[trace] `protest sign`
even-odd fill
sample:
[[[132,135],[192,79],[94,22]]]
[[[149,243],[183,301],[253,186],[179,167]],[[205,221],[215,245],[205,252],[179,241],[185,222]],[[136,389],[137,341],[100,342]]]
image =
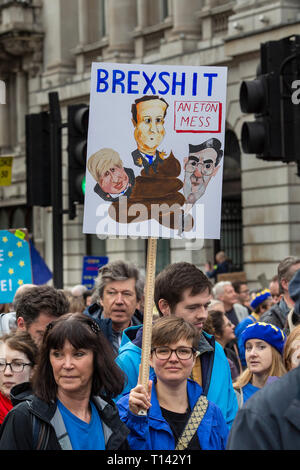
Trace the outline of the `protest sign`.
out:
[[[157,238],[191,239],[220,238],[221,203],[225,124],[227,68],[223,67],[205,67],[102,63],[92,63],[85,197],[83,232],[107,236],[148,237],[144,319],[140,381],[147,388],[151,342],[153,301],[157,243]]]
[[[102,63],[92,63],[85,199],[83,232],[101,235],[110,235],[195,239],[220,238],[220,229],[226,98],[227,67],[153,65]]]
[[[27,233],[26,229],[19,229],[15,230],[0,230],[0,303],[11,303],[17,289],[24,284],[32,284],[32,274],[30,250]]]

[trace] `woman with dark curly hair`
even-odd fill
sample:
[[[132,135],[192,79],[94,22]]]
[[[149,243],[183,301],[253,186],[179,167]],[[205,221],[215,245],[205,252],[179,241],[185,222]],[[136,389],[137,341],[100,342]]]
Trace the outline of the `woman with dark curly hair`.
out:
[[[0,450],[32,450],[36,449],[55,450],[108,450],[127,449],[127,429],[120,419],[117,409],[112,399],[122,392],[124,377],[122,372],[113,360],[110,347],[96,322],[84,314],[76,313],[69,313],[50,323],[44,337],[36,370],[32,380],[33,396],[27,397],[9,412],[2,426],[0,434]]]

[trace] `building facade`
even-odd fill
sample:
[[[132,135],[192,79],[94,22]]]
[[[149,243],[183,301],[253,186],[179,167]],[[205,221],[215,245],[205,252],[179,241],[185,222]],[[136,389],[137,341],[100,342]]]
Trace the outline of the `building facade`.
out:
[[[0,79],[6,83],[6,104],[0,105],[0,155],[14,155],[12,185],[0,188],[0,229],[27,227],[38,249],[51,269],[53,257],[52,228],[52,208],[28,207],[26,199],[25,134],[25,114],[47,110],[49,93],[58,91],[61,108],[62,118],[66,122],[67,105],[79,103],[89,103],[90,75],[91,62],[99,61],[130,63],[185,65],[215,65],[228,67],[228,79],[221,240],[205,240],[204,245],[175,240],[160,240],[158,247],[158,271],[170,262],[186,260],[194,263],[203,269],[207,260],[213,261],[215,252],[223,248],[238,268],[244,270],[250,285],[257,286],[259,275],[264,274],[268,280],[274,275],[279,261],[290,254],[300,256],[299,225],[300,204],[299,177],[294,163],[264,162],[242,152],[240,140],[241,128],[245,118],[239,107],[239,90],[241,82],[255,78],[260,56],[260,43],[300,34],[300,5],[298,0],[187,0],[0,0]],[[141,269],[145,269],[146,239],[102,239],[82,233],[83,208],[79,205],[76,219],[70,221],[66,213],[63,217],[64,288],[81,282],[82,259],[84,255],[106,255],[112,260],[121,258],[136,263]],[[63,205],[67,207],[67,134],[63,129]]]

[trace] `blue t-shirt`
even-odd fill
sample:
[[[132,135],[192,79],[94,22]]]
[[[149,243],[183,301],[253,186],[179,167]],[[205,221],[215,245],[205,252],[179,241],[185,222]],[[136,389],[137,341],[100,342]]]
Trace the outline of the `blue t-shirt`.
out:
[[[97,410],[94,404],[90,402],[91,409],[92,411],[90,423],[84,422],[72,413],[58,400],[57,401],[58,407],[61,414],[68,434],[70,439],[73,450],[105,450],[105,444],[101,419]]]
[[[244,403],[256,392],[261,389],[259,388],[254,386],[250,383],[249,383],[243,387],[242,386],[243,396]]]

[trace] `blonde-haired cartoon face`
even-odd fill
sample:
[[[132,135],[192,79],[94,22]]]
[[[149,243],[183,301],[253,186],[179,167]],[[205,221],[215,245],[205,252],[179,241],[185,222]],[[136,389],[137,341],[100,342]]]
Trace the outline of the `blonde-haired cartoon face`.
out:
[[[123,167],[119,167],[115,165],[116,166],[112,166],[101,175],[99,179],[99,184],[102,190],[107,193],[114,194],[119,194],[125,190],[128,184],[129,179]]]
[[[91,156],[88,161],[88,169],[89,171],[97,182],[104,193],[114,194],[113,195],[122,193],[127,188],[129,181],[128,175],[123,166],[123,164],[118,153],[112,149],[105,148],[100,150]]]
[[[134,127],[135,125],[134,136],[139,150],[146,154],[154,155],[158,146],[159,146],[165,135],[164,122],[165,112],[166,114],[167,105],[164,101],[157,99],[139,102],[136,106],[137,116],[137,122],[133,121]]]

